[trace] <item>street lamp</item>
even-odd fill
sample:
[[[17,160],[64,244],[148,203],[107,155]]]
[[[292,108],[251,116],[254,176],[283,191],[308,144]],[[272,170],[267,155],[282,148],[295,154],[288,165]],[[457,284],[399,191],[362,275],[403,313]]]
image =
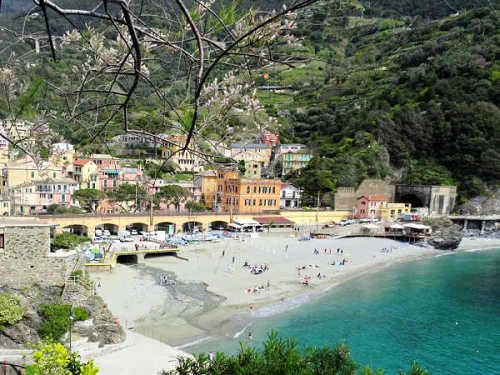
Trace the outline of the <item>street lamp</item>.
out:
[[[72,312],[71,313],[69,317],[70,328],[69,331],[69,347],[70,353],[72,350],[72,325],[74,318],[74,316]]]

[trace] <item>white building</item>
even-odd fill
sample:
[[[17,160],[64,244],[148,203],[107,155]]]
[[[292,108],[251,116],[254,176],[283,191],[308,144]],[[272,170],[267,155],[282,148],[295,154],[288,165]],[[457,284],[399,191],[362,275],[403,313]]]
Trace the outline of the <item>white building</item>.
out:
[[[300,189],[295,186],[291,184],[285,183],[281,183],[280,209],[295,209],[301,207],[301,194]]]

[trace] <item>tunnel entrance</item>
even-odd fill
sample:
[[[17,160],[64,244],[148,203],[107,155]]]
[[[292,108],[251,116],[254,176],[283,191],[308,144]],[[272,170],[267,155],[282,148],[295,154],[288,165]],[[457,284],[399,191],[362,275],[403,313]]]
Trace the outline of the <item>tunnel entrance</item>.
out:
[[[144,255],[144,259],[151,258],[167,257],[170,256],[175,257],[176,255],[176,253],[174,252],[163,252],[159,253],[148,253]]]
[[[135,254],[122,254],[117,256],[117,263],[129,265],[134,264],[138,264],[138,256]]]
[[[425,207],[421,199],[417,196],[413,194],[408,194],[404,195],[400,198],[398,203],[407,203],[411,204],[411,207],[414,208]]]

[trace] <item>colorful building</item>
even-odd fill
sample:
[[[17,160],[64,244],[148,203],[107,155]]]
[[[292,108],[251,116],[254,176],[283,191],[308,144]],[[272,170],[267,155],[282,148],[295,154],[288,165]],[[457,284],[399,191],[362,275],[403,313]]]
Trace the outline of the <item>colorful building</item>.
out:
[[[50,162],[44,162],[37,164],[27,158],[10,162],[8,162],[4,168],[6,175],[6,186],[10,188],[11,187],[17,186],[35,181],[51,179],[59,179],[63,177],[62,168]]]
[[[386,221],[399,219],[407,215],[411,215],[411,204],[403,203],[392,203],[384,202],[380,208],[380,219]]]
[[[50,205],[57,204],[67,206],[78,206],[78,202],[72,197],[73,193],[80,187],[75,180],[67,178],[57,178],[52,180],[41,180],[28,182],[15,186],[9,188],[11,199],[11,209],[14,214],[25,215],[44,213]]]
[[[219,170],[217,176],[217,193],[220,203],[221,210],[225,212],[236,213],[261,213],[267,211],[274,211],[279,210],[281,181],[279,180],[255,179],[239,178],[238,171],[226,169],[227,170]]]
[[[200,190],[201,193],[200,200],[202,196],[204,198],[206,208],[211,210],[215,209],[216,205],[217,179],[217,171],[204,171],[194,176],[194,183]]]
[[[67,176],[74,179],[78,182],[81,189],[99,189],[98,170],[97,166],[94,162],[89,159],[78,159],[73,163],[71,167],[67,169]]]
[[[354,210],[354,217],[358,219],[365,219],[363,218],[373,219],[380,218],[380,211],[384,204],[388,203],[388,198],[384,196],[372,195],[364,195],[357,198],[357,206]]]
[[[279,155],[278,160],[280,160],[282,164],[282,175],[286,175],[291,172],[300,169],[305,168],[311,159],[313,155],[307,150],[300,150],[295,152],[289,152],[283,153]]]
[[[267,168],[269,165],[271,157],[272,149],[271,145],[265,144],[235,144],[231,145],[231,158],[237,161],[245,161],[245,167],[247,163],[256,163],[260,164],[261,168]]]
[[[186,171],[199,172],[203,170],[203,160],[200,156],[196,144],[192,140],[188,150],[180,151],[183,147],[187,140],[187,136],[183,135],[178,136],[173,136],[166,139],[167,143],[162,149],[162,158],[167,159],[175,163],[181,171]]]

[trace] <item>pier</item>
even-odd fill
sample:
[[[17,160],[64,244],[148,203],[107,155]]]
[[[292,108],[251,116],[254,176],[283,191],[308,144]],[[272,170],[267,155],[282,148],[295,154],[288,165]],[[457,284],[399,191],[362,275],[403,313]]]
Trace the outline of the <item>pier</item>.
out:
[[[500,226],[500,215],[483,215],[479,216],[465,215],[458,216],[449,216],[447,217],[455,223],[460,225],[465,230],[471,229],[480,230],[481,233],[484,233],[486,228],[488,225],[495,226]]]
[[[160,249],[149,249],[127,250],[124,249],[111,251],[110,254],[106,254],[102,262],[89,262],[85,263],[85,269],[90,272],[99,271],[111,271],[114,266],[121,261],[125,263],[131,263],[135,264],[143,262],[146,256],[151,255],[173,255],[181,259],[186,260],[186,258],[182,258],[178,256],[179,250],[178,248],[164,248]]]

